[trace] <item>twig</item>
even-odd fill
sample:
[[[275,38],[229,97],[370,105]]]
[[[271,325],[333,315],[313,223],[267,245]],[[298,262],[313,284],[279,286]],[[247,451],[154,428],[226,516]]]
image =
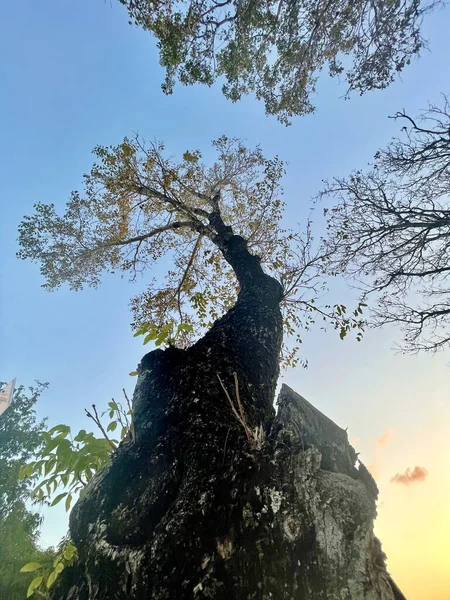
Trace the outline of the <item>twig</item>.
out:
[[[124,388],[123,387],[123,391],[127,404],[128,408],[130,412],[129,427],[129,429],[133,443],[135,440],[135,432],[133,420],[133,410],[130,399],[129,398]]]
[[[115,443],[109,438],[105,430],[100,421],[97,410],[95,404],[92,405],[95,414],[95,418],[87,409],[85,409],[86,415],[94,421],[101,431],[104,437],[110,445],[112,449],[116,449],[117,447]]]
[[[243,426],[249,440],[249,435],[247,429],[245,421],[244,422],[242,418],[236,409],[236,408],[232,400],[219,375],[218,373],[217,375],[218,379],[225,393],[230,405],[233,412],[236,418],[241,424]]]
[[[225,439],[223,454],[222,465],[223,467],[225,460],[227,447],[227,443],[230,431],[230,428],[228,428],[227,433]]]
[[[235,371],[233,374],[235,382],[235,392],[239,409],[239,412],[241,416],[244,427],[248,432],[249,430],[246,420],[245,413],[243,406],[241,402],[239,390],[237,373]]]
[[[234,415],[243,428],[249,443],[253,448],[259,448],[262,446],[264,439],[263,431],[261,426],[257,427],[253,430],[248,426],[244,408],[242,403],[240,397],[237,373],[233,373],[235,384],[235,392],[238,409],[236,407],[229,393],[221,379],[219,374],[217,372],[217,376],[223,390],[227,398]]]
[[[180,316],[180,322],[183,323],[183,318],[181,306],[181,297],[182,288],[186,280],[200,246],[203,235],[204,234],[200,233],[196,241],[187,265],[181,280],[173,297],[173,299],[177,298],[178,311]]]

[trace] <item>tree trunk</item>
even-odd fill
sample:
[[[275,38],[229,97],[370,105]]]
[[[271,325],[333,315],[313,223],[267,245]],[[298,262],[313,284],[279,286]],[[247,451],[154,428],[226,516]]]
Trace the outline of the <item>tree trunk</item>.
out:
[[[223,254],[237,272],[241,289],[237,304],[193,346],[185,350],[170,348],[151,352],[143,357],[133,401],[136,442],[123,442],[108,464],[89,484],[71,513],[70,532],[79,552],[79,564],[64,571],[52,589],[52,600],[192,600],[197,599],[236,600],[405,600],[387,573],[380,545],[373,533],[377,487],[365,467],[355,468],[356,454],[348,443],[346,433],[284,385],[281,391],[276,418],[273,407],[282,337],[281,286],[261,270],[258,259],[247,252],[237,235],[232,237]]]

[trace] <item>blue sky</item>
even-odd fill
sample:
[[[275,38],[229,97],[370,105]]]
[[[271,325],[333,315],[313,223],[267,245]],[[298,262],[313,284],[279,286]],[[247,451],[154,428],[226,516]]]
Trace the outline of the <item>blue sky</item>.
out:
[[[438,11],[426,21],[424,32],[431,47],[387,90],[343,101],[344,87],[324,76],[319,83],[315,115],[296,119],[289,129],[264,115],[263,105],[250,98],[234,105],[222,98],[220,86],[177,88],[173,96],[165,97],[159,89],[163,77],[152,36],[128,25],[124,8],[115,0],[111,3],[100,0],[24,0],[3,5],[0,26],[1,65],[0,126],[1,153],[0,168],[0,380],[18,379],[18,383],[31,384],[35,378],[52,384],[37,408],[40,416],[48,416],[50,425],[63,422],[77,429],[87,424],[82,410],[94,402],[102,406],[125,386],[131,393],[134,381],[128,375],[144,353],[140,341],[131,337],[128,301],[136,290],[125,280],[108,276],[98,290],[87,289],[76,294],[64,288],[52,293],[44,291],[37,266],[15,259],[17,225],[35,202],[52,202],[62,208],[71,190],[81,188],[81,175],[90,168],[93,145],[115,143],[135,130],[145,137],[163,139],[172,153],[191,148],[207,150],[210,140],[223,134],[241,137],[290,162],[284,183],[288,220],[302,222],[309,213],[310,199],[320,188],[322,179],[365,167],[377,149],[385,145],[401,126],[386,118],[403,107],[413,114],[450,89],[450,11]],[[395,355],[391,349],[399,331],[388,330],[369,332],[361,345],[352,340],[340,341],[334,332],[313,332],[306,337],[303,350],[311,365],[307,371],[299,369],[285,373],[283,379],[361,441],[356,445],[366,463],[377,461],[381,494],[379,534],[392,537],[384,544],[401,578],[400,540],[413,534],[393,510],[401,500],[389,480],[392,474],[416,463],[450,460],[447,442],[450,422],[448,373],[449,353],[416,357]],[[44,526],[42,543],[54,543],[65,533],[66,521],[62,510],[54,510]],[[423,484],[416,509],[431,498],[431,490],[442,489],[442,497],[450,500],[450,481],[437,478],[432,487],[433,467],[429,463],[430,481]],[[388,446],[377,453],[375,440],[392,428],[394,432]],[[352,302],[353,295],[340,284],[336,288],[339,302]],[[407,501],[414,509],[415,490],[411,489]]]

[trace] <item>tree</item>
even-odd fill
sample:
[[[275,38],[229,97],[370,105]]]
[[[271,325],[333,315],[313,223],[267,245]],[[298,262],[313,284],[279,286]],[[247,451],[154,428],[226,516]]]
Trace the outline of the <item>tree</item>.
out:
[[[39,383],[27,395],[23,386],[16,389],[12,403],[0,418],[0,589],[0,598],[11,600],[24,600],[32,575],[22,575],[18,572],[25,562],[32,560],[50,560],[53,555],[51,550],[45,551],[40,550],[37,544],[41,519],[38,514],[27,509],[25,503],[28,498],[36,476],[27,481],[19,481],[18,476],[21,466],[37,454],[42,446],[40,432],[44,427],[45,421],[37,422],[34,409],[35,403],[48,385]]]
[[[28,496],[33,483],[33,479],[25,481],[18,479],[20,467],[36,455],[43,444],[40,433],[45,426],[45,420],[37,422],[34,407],[38,399],[48,386],[48,384],[38,382],[36,387],[30,387],[30,392],[27,396],[23,385],[16,389],[12,403],[5,412],[0,419],[0,519],[4,519],[14,508],[17,502],[22,503]],[[0,388],[4,384],[0,383]]]
[[[328,235],[326,243],[327,253],[334,255],[329,265],[361,283],[364,301],[373,301],[371,325],[378,326],[389,324],[399,325],[405,334],[401,349],[406,352],[435,351],[448,347],[450,340],[449,276],[450,270],[450,107],[446,97],[441,106],[432,105],[415,120],[403,110],[393,117],[405,123],[402,137],[396,139],[384,150],[376,153],[373,169],[366,174],[359,170],[346,179],[337,179],[327,184],[321,195],[339,199],[337,205],[328,212]]]
[[[46,289],[54,289],[66,282],[76,291],[86,285],[98,286],[103,271],[128,273],[133,280],[164,256],[171,261],[164,286],[154,278],[147,291],[132,300],[133,326],[139,334],[148,330],[149,324],[157,329],[153,339],[175,343],[174,332],[178,333],[177,345],[186,345],[207,329],[224,312],[233,306],[237,296],[250,282],[249,261],[262,272],[261,265],[279,281],[285,331],[294,336],[297,344],[285,349],[284,358],[287,364],[296,364],[301,327],[309,329],[317,317],[330,323],[344,335],[354,326],[361,333],[363,324],[359,313],[348,318],[342,305],[319,307],[315,301],[324,290],[323,274],[327,256],[313,250],[313,242],[309,223],[303,235],[283,228],[281,221],[284,205],[281,199],[280,179],[283,173],[283,162],[277,157],[266,159],[260,148],[247,149],[240,140],[223,137],[212,144],[219,157],[210,168],[202,163],[200,151],[186,151],[180,161],[164,157],[164,146],[160,143],[145,144],[137,138],[129,139],[114,147],[96,147],[94,151],[99,161],[85,177],[85,194],[74,191],[63,216],[58,216],[53,205],[35,204],[35,215],[25,218],[19,227],[20,258],[40,262]]]
[[[331,76],[344,76],[349,90],[363,93],[369,90],[385,88],[425,45],[420,33],[423,16],[441,2],[430,0],[380,1],[351,2],[346,0],[310,1],[278,0],[266,3],[228,0],[194,0],[184,3],[155,3],[148,0],[119,0],[126,6],[132,22],[152,32],[158,41],[161,65],[166,68],[166,78],[162,89],[171,94],[177,77],[183,84],[204,83],[210,86],[219,77],[224,76],[223,94],[234,102],[250,91],[265,102],[266,113],[277,115],[282,122],[288,123],[290,117],[314,111],[311,98],[320,71],[327,65]]]
[[[138,378],[132,404],[132,432],[112,452],[111,459],[88,481],[70,515],[70,536],[79,554],[73,565],[65,567],[50,589],[50,598],[79,600],[198,599],[228,600],[342,597],[351,588],[352,599],[405,600],[386,572],[384,556],[373,533],[377,487],[365,467],[355,468],[356,456],[345,433],[298,396],[284,389],[277,417],[273,407],[283,336],[298,312],[322,314],[313,307],[327,255],[312,253],[310,228],[303,237],[283,229],[280,222],[282,205],[278,196],[282,165],[278,159],[265,159],[259,149],[249,150],[238,141],[222,138],[214,144],[220,156],[210,169],[200,162],[199,152],[186,152],[180,162],[164,158],[162,145],[126,140],[117,147],[95,149],[100,161],[86,177],[86,195],[74,192],[63,217],[58,216],[53,206],[37,204],[35,214],[20,225],[21,257],[40,261],[47,288],[55,288],[67,281],[76,290],[86,283],[97,286],[103,269],[137,274],[164,255],[172,261],[164,286],[150,288],[135,316],[139,331],[157,343],[165,339],[170,343],[145,355],[137,369]],[[321,315],[342,329],[359,326],[360,312],[349,319],[341,305]],[[183,338],[178,348],[168,338],[176,332]],[[195,342],[189,338],[192,328],[201,336]]]
[[[18,501],[6,517],[0,518],[0,598],[10,600],[24,600],[33,577],[32,574],[21,574],[20,569],[26,562],[33,561],[43,562],[48,561],[53,562],[54,552],[52,548],[41,550],[38,545],[39,530],[41,522],[40,516],[27,510],[23,501]]]

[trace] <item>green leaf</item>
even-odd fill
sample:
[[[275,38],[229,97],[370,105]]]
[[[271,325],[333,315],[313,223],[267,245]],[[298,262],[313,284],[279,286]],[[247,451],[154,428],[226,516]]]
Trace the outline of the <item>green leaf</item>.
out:
[[[72,559],[76,552],[76,548],[74,545],[70,544],[64,548],[63,553],[65,559],[69,561]]]
[[[76,436],[75,435],[74,441],[80,442],[84,440],[85,439],[87,434],[86,430],[82,429],[83,430],[80,430]]]
[[[20,572],[32,572],[38,570],[41,566],[41,564],[36,562],[32,562],[25,564],[20,570]]]
[[[158,336],[158,332],[155,327],[155,329],[146,335],[143,341],[144,346],[145,345],[149,342],[155,340]]]
[[[25,478],[30,476],[33,473],[35,466],[36,463],[32,462],[21,466],[19,470],[18,479],[21,480]]]
[[[137,371],[133,371],[129,373],[129,376],[135,377],[133,376],[138,376],[138,372]]]
[[[65,566],[63,562],[60,562],[56,565],[55,570],[55,571],[59,574],[64,570]]]
[[[167,342],[170,334],[170,331],[167,330],[166,327],[162,328],[156,340],[155,341],[155,346],[158,347],[162,344]]]
[[[148,323],[144,323],[146,324],[141,325],[135,332],[133,337],[137,337],[147,332],[153,325]]]
[[[113,421],[108,425],[107,429],[108,433],[109,431],[113,432],[117,427],[118,423],[117,421]]]
[[[45,442],[47,443],[51,441],[51,437],[49,433],[47,432],[41,432],[41,435]]]
[[[40,586],[43,580],[43,576],[38,576],[32,580],[28,588],[27,593],[27,598],[29,598],[34,592],[34,590]]]
[[[55,570],[53,570],[48,577],[47,580],[46,585],[48,590],[53,584],[58,576],[58,572]]]
[[[72,498],[72,494],[69,493],[67,497],[65,503],[65,505],[66,513],[69,509],[71,504]]]
[[[62,439],[54,438],[45,446],[41,454],[42,457],[46,456],[52,452],[58,445],[59,443],[63,441]]]
[[[50,506],[54,506],[60,502],[66,495],[67,497],[68,492],[65,492],[58,495],[57,495],[50,505]]]
[[[45,462],[44,471],[44,475],[46,476],[52,470],[56,463],[56,459],[54,458],[52,459],[50,459]]]
[[[54,433],[58,432],[62,435],[66,435],[70,433],[71,428],[69,426],[62,424],[60,424],[55,426],[47,432],[50,434],[50,435]]]

